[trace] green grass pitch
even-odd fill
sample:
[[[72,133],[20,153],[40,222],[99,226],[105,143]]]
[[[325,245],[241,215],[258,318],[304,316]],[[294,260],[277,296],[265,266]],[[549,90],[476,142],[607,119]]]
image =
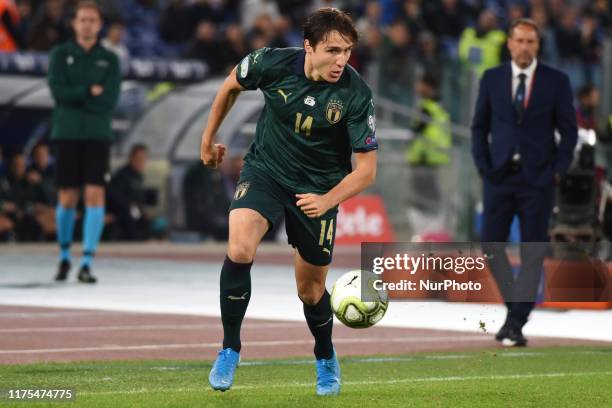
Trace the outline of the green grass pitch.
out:
[[[56,363],[0,366],[0,389],[19,388],[73,388],[76,393],[76,401],[65,403],[35,403],[35,407],[53,406],[104,407],[237,407],[247,406],[272,407],[276,406],[377,407],[441,406],[448,407],[525,407],[607,407],[612,406],[612,348],[575,347],[447,353],[341,358],[343,384],[341,394],[336,397],[316,397],[314,389],[315,374],[313,361],[309,358],[286,360],[247,360],[238,368],[234,388],[224,393],[211,391],[207,379],[211,363],[204,361],[135,361]],[[0,406],[25,407],[31,404],[11,403],[4,399]]]

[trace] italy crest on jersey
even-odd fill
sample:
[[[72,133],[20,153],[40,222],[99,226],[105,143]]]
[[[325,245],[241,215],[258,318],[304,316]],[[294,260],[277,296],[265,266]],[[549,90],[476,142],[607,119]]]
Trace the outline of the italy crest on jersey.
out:
[[[325,116],[329,123],[333,124],[337,123],[340,119],[342,114],[343,106],[341,101],[332,99],[327,104]]]

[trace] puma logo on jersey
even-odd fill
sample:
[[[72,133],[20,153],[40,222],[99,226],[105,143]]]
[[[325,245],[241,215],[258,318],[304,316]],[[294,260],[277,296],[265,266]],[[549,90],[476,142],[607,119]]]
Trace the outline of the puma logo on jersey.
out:
[[[277,91],[284,99],[285,103],[287,103],[287,99],[292,93],[285,94],[283,90],[282,89],[278,89]]]
[[[243,295],[239,297],[237,296],[233,296],[231,295],[227,296],[227,299],[232,300],[246,300],[246,296],[249,292],[248,291],[243,294]]]

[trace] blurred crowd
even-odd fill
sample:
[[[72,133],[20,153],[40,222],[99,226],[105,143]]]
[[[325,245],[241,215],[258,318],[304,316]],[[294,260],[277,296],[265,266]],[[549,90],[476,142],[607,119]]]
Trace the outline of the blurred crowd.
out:
[[[39,142],[24,152],[14,152],[4,159],[0,151],[0,242],[11,242],[54,241],[56,232],[55,210],[57,199],[55,180],[54,160],[51,154],[49,145],[43,142]],[[126,241],[149,239],[160,233],[152,228],[152,221],[147,215],[147,206],[156,204],[156,191],[144,187],[144,173],[148,158],[148,148],[143,145],[134,145],[131,150],[127,162],[113,173],[108,184],[106,198],[105,239]],[[77,223],[82,222],[83,204],[78,206]],[[74,230],[81,231],[81,227]]]
[[[265,46],[280,47],[301,45],[301,26],[306,16],[315,9],[328,6],[348,10],[357,22],[362,41],[350,61],[358,70],[364,69],[373,58],[391,59],[398,64],[385,64],[395,69],[388,73],[401,78],[403,65],[417,59],[428,72],[442,70],[441,59],[452,58],[473,62],[475,58],[481,60],[475,68],[481,70],[504,59],[505,32],[510,20],[521,17],[532,17],[542,28],[542,45],[541,58],[568,71],[575,79],[575,87],[600,81],[595,67],[601,62],[603,37],[612,33],[612,1],[606,0],[305,0],[100,0],[106,20],[103,43],[124,58],[131,56],[146,57],[156,56],[200,59],[208,63],[213,74],[223,74],[233,67],[248,51]],[[70,37],[70,11],[76,0],[0,0],[1,26],[14,41],[5,41],[3,49],[45,51]],[[474,55],[480,45],[484,55]]]

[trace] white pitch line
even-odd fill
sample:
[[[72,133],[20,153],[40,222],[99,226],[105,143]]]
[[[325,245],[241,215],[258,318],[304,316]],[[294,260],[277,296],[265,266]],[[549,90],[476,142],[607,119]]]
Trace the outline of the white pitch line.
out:
[[[497,381],[546,378],[582,377],[589,376],[612,376],[612,371],[596,371],[592,372],[586,372],[564,373],[562,372],[550,373],[517,374],[503,375],[479,376],[459,376],[437,377],[426,377],[406,378],[391,380],[378,380],[342,381],[343,386],[384,385],[388,385],[408,383],[441,382],[473,381],[484,380],[499,380]],[[105,391],[89,392],[79,392],[78,395],[83,396],[92,395],[119,395],[140,394],[156,392],[168,393],[173,392],[200,392],[205,391],[214,392],[203,386],[199,388],[153,389],[142,388],[135,390]],[[305,383],[295,382],[293,383],[251,385],[237,385],[231,388],[237,390],[249,390],[258,389],[306,387],[310,387],[314,388],[314,382]]]
[[[213,324],[198,324],[166,325],[126,325],[104,326],[79,326],[57,327],[21,328],[0,329],[0,333],[29,333],[58,332],[80,332],[85,331],[87,332],[135,330],[193,330],[216,329],[221,327],[219,323]],[[254,330],[276,328],[304,328],[307,326],[303,323],[251,323],[243,325],[243,330]]]
[[[140,313],[132,312],[126,312],[104,311],[76,311],[72,312],[0,312],[0,318],[58,318],[80,316],[90,316],[119,315],[137,315]]]
[[[205,348],[216,348],[220,347],[220,343],[171,344],[145,345],[123,346],[116,345],[110,346],[42,349],[0,350],[0,354],[34,354],[57,353],[86,352],[121,351],[146,350],[192,349]],[[334,339],[334,343],[341,344],[362,344],[373,343],[384,344],[384,342],[400,343],[445,342],[472,342],[476,341],[489,342],[493,342],[490,338],[479,335],[477,336],[430,337],[399,337],[345,338],[338,338]],[[243,347],[263,347],[276,346],[309,345],[314,344],[314,340],[307,340],[256,341],[247,342],[243,342]]]

